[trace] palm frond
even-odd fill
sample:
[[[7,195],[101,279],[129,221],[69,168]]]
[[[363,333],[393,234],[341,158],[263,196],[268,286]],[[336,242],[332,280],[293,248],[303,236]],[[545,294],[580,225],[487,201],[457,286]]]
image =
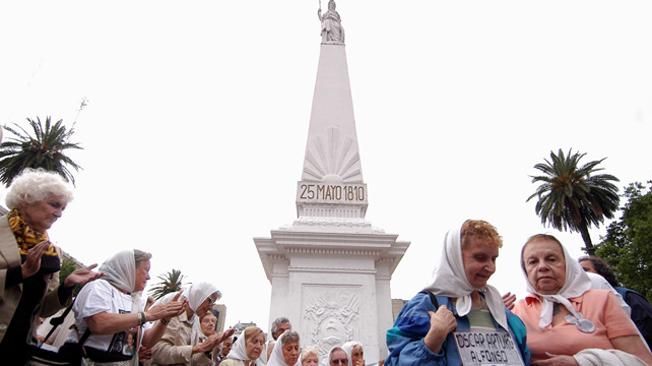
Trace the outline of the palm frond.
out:
[[[543,174],[531,176],[532,183],[538,183],[534,193],[527,198],[526,202],[536,197],[535,213],[541,218],[542,224],[561,230],[586,232],[591,225],[598,226],[603,223],[605,217],[612,218],[614,213],[618,208],[619,199],[618,188],[611,182],[619,182],[615,176],[607,174],[596,174],[604,169],[598,165],[604,162],[605,158],[581,164],[581,160],[585,157],[586,153],[574,152],[570,148],[566,154],[561,148],[556,153],[551,150],[549,159],[544,157],[544,163],[535,164],[534,168]],[[585,243],[588,249],[592,247],[591,243]]]
[[[74,129],[66,127],[61,119],[53,123],[51,117],[47,116],[44,122],[37,116],[35,120],[27,117],[27,123],[31,129],[31,133],[15,122],[12,127],[2,126],[9,134],[6,141],[0,144],[0,181],[7,185],[26,168],[42,169],[55,172],[60,175],[67,181],[75,183],[74,176],[67,167],[72,167],[76,172],[82,168],[63,152],[72,149],[83,149],[79,143],[69,141],[74,133]]]

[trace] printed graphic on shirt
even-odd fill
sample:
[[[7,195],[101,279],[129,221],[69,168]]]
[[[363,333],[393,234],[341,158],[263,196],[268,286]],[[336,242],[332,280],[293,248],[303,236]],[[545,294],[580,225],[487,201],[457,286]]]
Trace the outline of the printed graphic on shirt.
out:
[[[114,335],[110,343],[108,350],[109,353],[120,354],[127,356],[133,356],[136,351],[136,344],[138,331],[138,327],[132,327],[127,331],[119,332]],[[127,314],[131,312],[120,309],[119,312],[121,314]]]

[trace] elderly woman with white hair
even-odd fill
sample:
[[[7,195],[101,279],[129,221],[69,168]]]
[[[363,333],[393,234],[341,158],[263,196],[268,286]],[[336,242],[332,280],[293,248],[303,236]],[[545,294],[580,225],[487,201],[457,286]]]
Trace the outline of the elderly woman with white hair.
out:
[[[221,293],[211,284],[204,282],[193,284],[183,292],[187,299],[185,310],[171,320],[164,334],[152,349],[152,365],[192,365],[197,366],[212,365],[211,352],[215,351],[221,342],[233,335],[235,329],[229,329],[219,334],[213,334],[207,337],[202,342],[202,335],[200,320],[212,307],[215,302],[221,297]]]
[[[145,310],[145,300],[141,295],[149,278],[151,254],[138,250],[126,250],[118,253],[103,263],[99,270],[104,273],[104,277],[84,286],[78,295],[73,308],[76,319],[76,330],[71,331],[68,342],[61,347],[63,353],[74,343],[80,343],[84,346],[87,366],[96,364],[121,366],[137,363],[139,344],[150,347],[162,336],[170,319],[183,311],[185,302],[176,300],[168,303],[152,306]],[[149,321],[156,323],[145,331],[142,326]]]
[[[48,317],[71,303],[74,286],[82,285],[99,277],[101,273],[92,271],[95,265],[76,270],[67,277],[62,285],[59,284],[59,272],[61,265],[59,249],[50,242],[48,230],[62,215],[67,205],[72,199],[72,191],[59,175],[47,171],[26,169],[23,173],[14,179],[9,188],[6,198],[7,207],[11,210],[4,216],[0,217],[0,358],[4,364],[24,364],[27,357],[29,348],[27,344],[30,340],[35,317]]]
[[[301,366],[318,366],[320,362],[319,359],[319,349],[315,346],[310,346],[302,349],[300,356],[300,360]]]

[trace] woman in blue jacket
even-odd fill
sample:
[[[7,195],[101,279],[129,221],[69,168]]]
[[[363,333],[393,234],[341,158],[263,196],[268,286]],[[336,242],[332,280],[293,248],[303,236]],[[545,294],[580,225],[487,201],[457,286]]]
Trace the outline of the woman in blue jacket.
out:
[[[499,249],[502,245],[502,240],[494,227],[484,220],[467,220],[460,227],[446,233],[440,264],[435,274],[434,282],[408,302],[401,311],[392,329],[387,332],[387,344],[390,352],[384,365],[466,365],[494,364],[499,365],[530,365],[530,355],[526,345],[525,328],[521,320],[505,308],[501,297],[497,290],[486,283],[494,272]]]

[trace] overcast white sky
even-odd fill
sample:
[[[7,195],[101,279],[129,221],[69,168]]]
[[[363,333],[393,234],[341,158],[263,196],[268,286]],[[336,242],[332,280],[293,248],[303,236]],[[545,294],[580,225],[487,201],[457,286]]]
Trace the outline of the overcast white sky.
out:
[[[228,326],[238,321],[253,321],[267,328],[270,288],[252,239],[293,221],[296,182],[300,179],[319,53],[318,1],[83,1],[3,1],[0,7],[0,124],[23,123],[26,117],[51,115],[71,123],[84,96],[90,103],[78,116],[75,138],[86,150],[69,154],[85,168],[77,174],[76,197],[49,235],[64,249],[86,263],[101,262],[119,250],[134,247],[153,252],[152,277],[176,267],[192,281],[213,281],[224,292]],[[526,236],[547,230],[534,213],[534,203],[524,201],[536,189],[528,177],[551,149],[573,149],[587,153],[586,161],[608,157],[602,166],[624,184],[651,179],[652,86],[652,1],[399,1],[339,0],[337,4],[346,32],[348,62],[364,178],[369,189],[368,221],[413,243],[393,275],[392,297],[407,299],[429,282],[446,229],[465,218],[483,218],[495,224],[505,239],[497,271],[491,282],[503,291],[525,292],[518,264],[519,249]],[[579,233],[558,235],[576,256],[582,243]],[[593,230],[594,242],[605,231]]]

